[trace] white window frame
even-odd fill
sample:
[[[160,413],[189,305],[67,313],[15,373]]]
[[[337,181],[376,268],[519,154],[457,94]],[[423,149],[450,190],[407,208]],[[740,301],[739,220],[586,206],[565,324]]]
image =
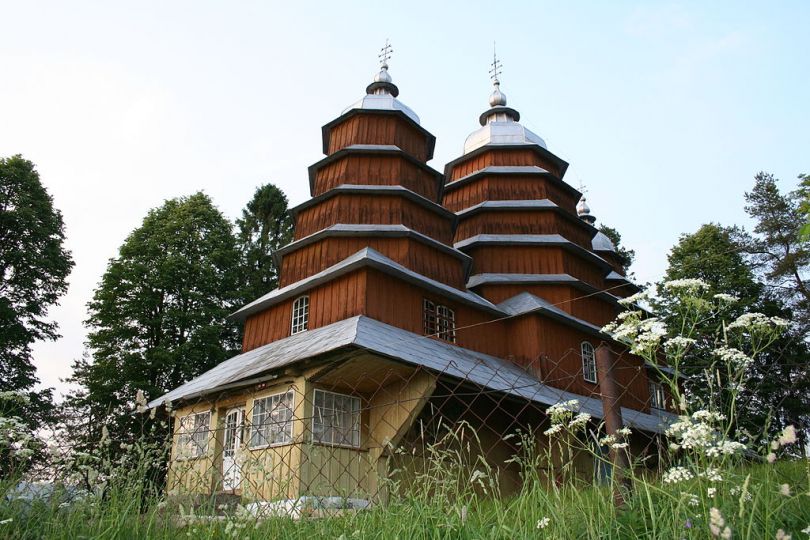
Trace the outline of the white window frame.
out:
[[[455,311],[451,308],[445,305],[438,304],[423,297],[423,326],[424,334],[430,336],[434,336],[451,343],[456,343],[456,324]]]
[[[650,403],[650,407],[655,409],[664,410],[665,408],[666,397],[664,391],[663,385],[659,382],[651,380],[649,381]]]
[[[211,411],[203,411],[205,412],[191,413],[180,418],[179,422],[177,448],[177,457],[185,459],[195,459],[207,455],[209,443],[211,436]]]
[[[308,330],[309,310],[309,295],[304,295],[295,299],[292,309],[291,324],[291,336]]]
[[[291,444],[294,438],[294,430],[295,392],[291,389],[286,391],[254,399],[251,414],[251,422],[249,432],[249,448],[257,449]],[[257,405],[266,403],[269,402],[270,407],[258,412]],[[279,415],[283,411],[285,418],[272,420],[274,415]],[[290,403],[283,409],[279,408],[288,397]],[[268,432],[261,431],[268,427],[272,429]],[[260,436],[264,442],[257,442]],[[271,434],[280,435],[276,437]]]
[[[594,384],[598,382],[597,370],[595,354],[595,349],[591,343],[587,341],[583,341],[581,344],[581,355],[582,361],[583,379],[587,382]]]
[[[360,448],[361,432],[361,401],[360,397],[318,389],[314,389],[313,399],[312,442],[332,446],[355,448]],[[350,415],[351,426],[344,426],[326,425],[327,418],[331,418],[332,425],[344,415]],[[350,406],[350,410],[337,411],[337,404],[338,400]],[[332,402],[332,414],[324,414],[324,409],[327,409],[328,400],[331,396]],[[336,442],[336,432],[348,427],[340,435],[340,440]],[[326,440],[325,435],[328,429],[332,440]]]

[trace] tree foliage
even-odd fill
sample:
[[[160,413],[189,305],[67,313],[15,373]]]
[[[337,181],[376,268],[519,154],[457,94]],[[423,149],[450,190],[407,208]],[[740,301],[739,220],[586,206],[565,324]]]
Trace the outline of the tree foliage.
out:
[[[243,210],[241,219],[237,219],[238,237],[241,252],[244,277],[244,301],[251,301],[267,293],[277,286],[278,270],[272,258],[274,252],[288,243],[292,239],[293,229],[293,221],[288,208],[287,196],[273,184],[268,183],[257,188],[252,199]]]
[[[0,392],[23,391],[28,398],[14,402],[18,406],[16,410],[6,410],[7,414],[22,417],[33,427],[40,423],[50,411],[51,390],[35,392],[33,388],[39,382],[32,361],[31,345],[37,340],[53,340],[59,337],[56,323],[47,319],[48,311],[68,289],[67,277],[73,266],[71,254],[64,246],[64,225],[61,213],[54,207],[52,199],[43,185],[33,163],[18,155],[0,159]]]
[[[691,395],[698,400],[706,400],[711,394],[715,399],[730,398],[729,394],[713,392],[712,386],[719,375],[708,370],[716,361],[713,352],[724,339],[724,330],[716,320],[707,319],[685,322],[675,304],[667,302],[663,283],[686,279],[699,279],[708,284],[707,298],[727,294],[737,298],[734,302],[715,301],[725,304],[721,314],[727,319],[739,317],[745,313],[758,312],[770,317],[791,318],[791,311],[776,297],[770,295],[768,289],[758,282],[753,268],[745,256],[745,245],[739,241],[741,230],[735,227],[725,227],[711,223],[702,226],[696,233],[682,235],[677,245],[673,247],[668,257],[669,266],[659,290],[659,299],[655,307],[670,328],[683,329],[688,325],[701,338],[684,358],[682,370],[687,377],[686,385]],[[764,425],[769,425],[769,431],[774,432],[789,424],[809,426],[810,396],[810,377],[807,345],[797,333],[798,329],[792,328],[781,336],[767,351],[757,357],[748,369],[749,384],[738,393],[740,416],[738,427],[750,433],[759,433]]]
[[[82,410],[97,432],[86,434],[88,440],[98,440],[100,425],[106,424],[116,440],[126,441],[141,428],[134,425],[130,407],[140,390],[153,399],[220,363],[239,350],[238,331],[225,318],[239,303],[239,256],[231,224],[214,206],[208,196],[198,193],[188,197],[168,200],[160,207],[150,211],[141,225],[131,233],[120,248],[118,256],[110,260],[106,271],[89,305],[88,338],[89,355],[76,362],[72,379],[81,389],[69,398],[70,407]]]
[[[756,175],[753,189],[745,194],[746,204],[745,210],[756,222],[752,235],[744,235],[740,238],[757,269],[762,272],[766,285],[772,294],[794,310],[794,314],[805,331],[810,330],[810,286],[807,281],[810,264],[810,240],[802,237],[800,231],[807,218],[802,209],[802,203],[805,198],[801,186],[798,190],[785,194],[781,193],[776,180],[771,174],[761,172]]]

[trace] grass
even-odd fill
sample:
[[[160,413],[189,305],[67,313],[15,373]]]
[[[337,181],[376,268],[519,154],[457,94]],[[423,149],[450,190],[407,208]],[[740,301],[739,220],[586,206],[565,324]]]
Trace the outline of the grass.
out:
[[[104,501],[86,500],[62,506],[57,501],[47,504],[0,503],[0,538],[18,539],[63,538],[169,538],[188,537],[198,539],[233,538],[343,538],[428,539],[451,538],[467,539],[566,538],[709,538],[710,507],[718,507],[735,538],[774,538],[780,528],[795,539],[809,537],[802,530],[810,525],[810,462],[805,459],[767,464],[748,465],[725,471],[723,481],[714,483],[699,479],[673,486],[634,479],[626,505],[620,509],[614,508],[610,487],[567,487],[547,489],[538,486],[527,488],[519,495],[506,501],[468,494],[458,497],[430,497],[427,491],[351,515],[295,521],[285,518],[272,518],[261,521],[238,515],[227,516],[220,521],[181,524],[177,514],[155,500],[149,501],[141,510],[137,493],[123,489],[112,490]],[[790,486],[790,496],[779,493],[783,483]],[[707,486],[717,486],[717,495],[709,498]],[[543,528],[537,527],[546,517],[549,523]],[[693,502],[684,492],[696,496]]]

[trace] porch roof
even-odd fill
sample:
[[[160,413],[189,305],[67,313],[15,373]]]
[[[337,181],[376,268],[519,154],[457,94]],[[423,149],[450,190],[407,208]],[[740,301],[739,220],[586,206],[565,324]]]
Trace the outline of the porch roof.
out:
[[[364,316],[356,316],[327,326],[293,335],[231,358],[174,390],[149,403],[149,407],[155,407],[169,401],[199,397],[227,388],[238,387],[240,382],[246,382],[260,375],[303,359],[345,348],[362,349],[395,360],[422,367],[452,378],[466,380],[490,390],[497,391],[545,405],[576,399],[582,412],[586,412],[597,418],[602,418],[602,405],[599,400],[564,391],[544,384],[518,366],[499,358],[433,339],[385,324]],[[664,412],[649,414],[634,410],[621,408],[625,423],[631,427],[654,432],[661,432],[674,416]]]

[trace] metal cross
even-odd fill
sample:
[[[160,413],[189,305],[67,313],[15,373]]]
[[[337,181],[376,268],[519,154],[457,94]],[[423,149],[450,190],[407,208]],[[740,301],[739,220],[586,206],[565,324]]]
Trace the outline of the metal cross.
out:
[[[388,61],[390,58],[393,50],[387,37],[384,48],[381,48],[381,51],[378,57],[380,60],[381,65],[387,65]]]
[[[495,47],[495,42],[493,42],[493,61],[491,65],[491,69],[489,70],[490,76],[493,82],[498,82],[498,78],[502,71],[502,64],[497,58]]]

